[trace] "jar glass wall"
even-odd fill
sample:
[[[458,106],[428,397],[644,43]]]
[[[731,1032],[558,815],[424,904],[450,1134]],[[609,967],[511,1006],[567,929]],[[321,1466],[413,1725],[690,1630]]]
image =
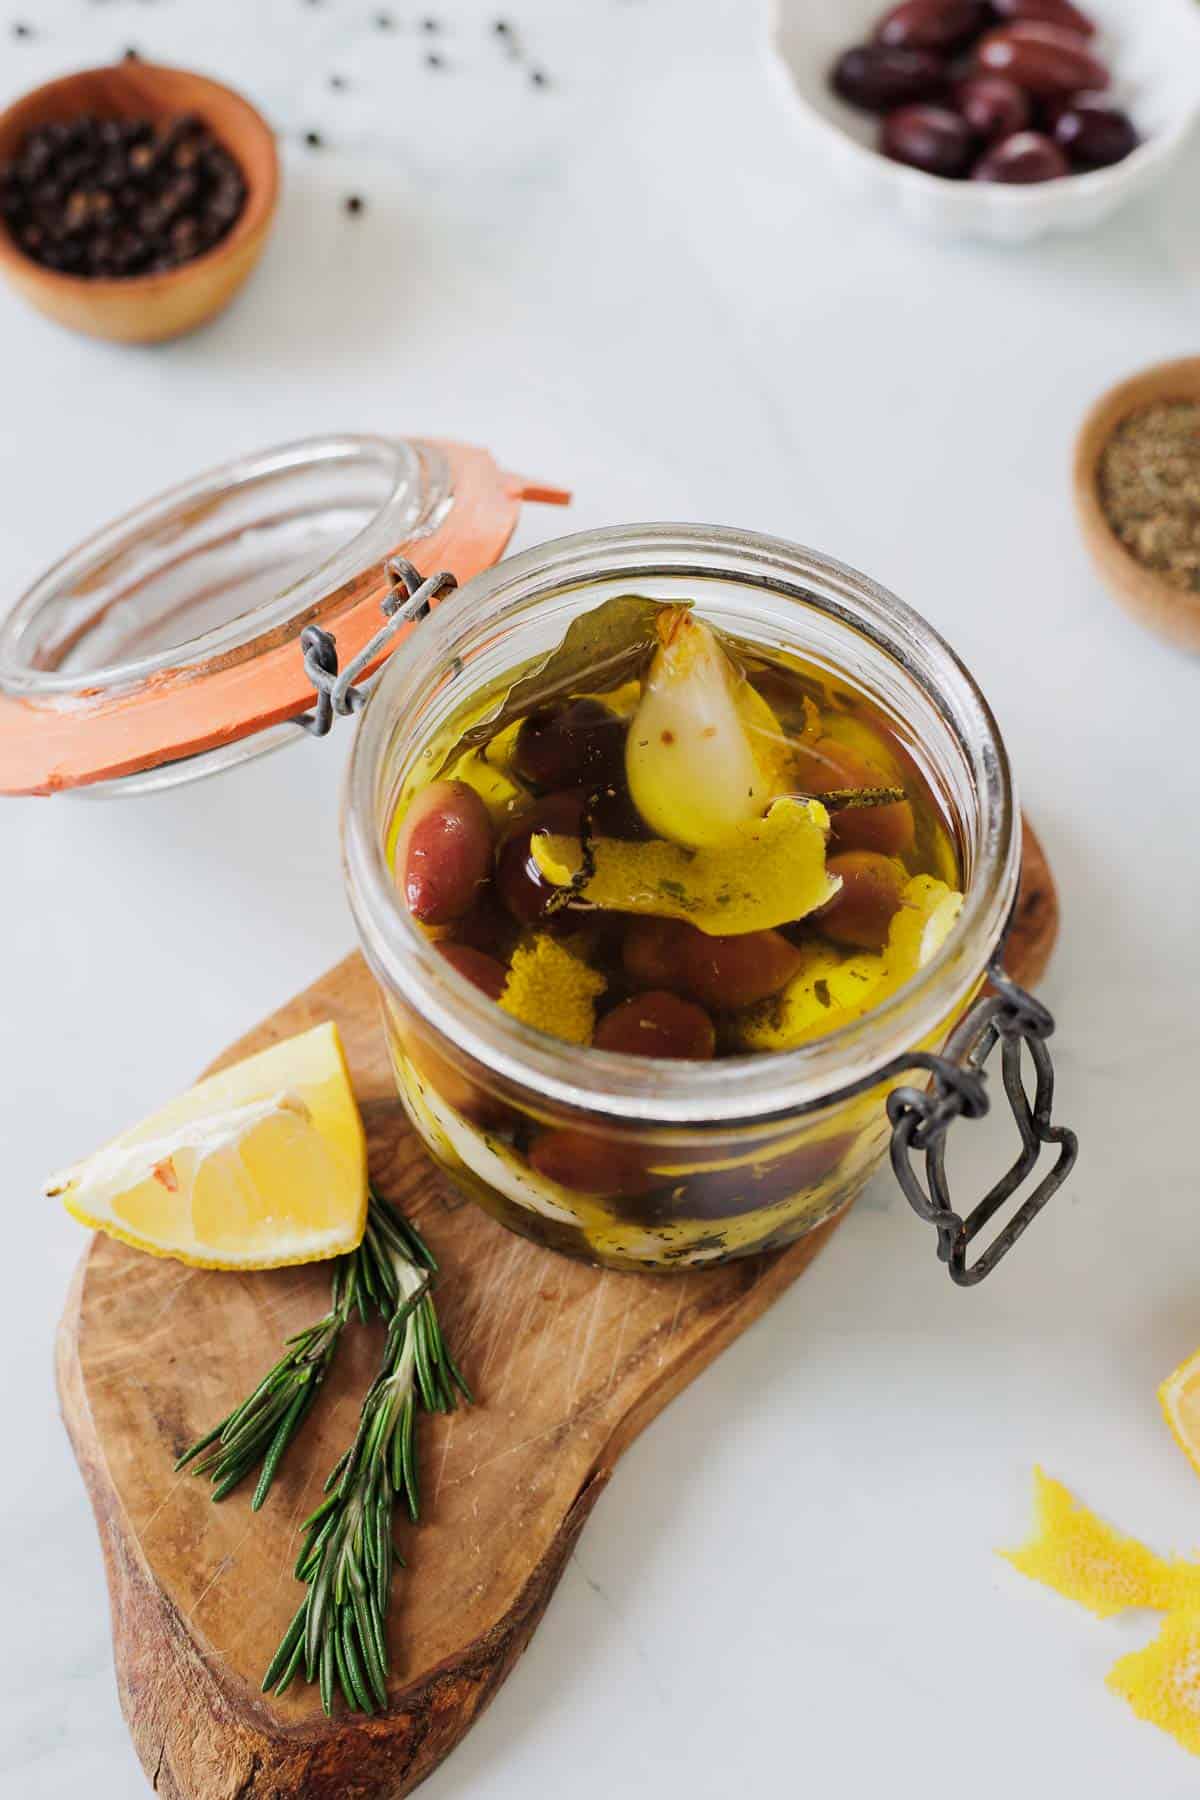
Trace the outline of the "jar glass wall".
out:
[[[920,617],[868,577],[786,542],[715,528],[655,524],[584,534],[537,548],[474,580],[441,607],[394,655],[362,719],[348,777],[344,824],[348,887],[364,950],[381,989],[398,1087],[415,1128],[452,1181],[506,1224],[546,1244],[622,1268],[687,1267],[787,1244],[851,1201],[887,1149],[886,1084],[870,1078],[899,1054],[938,1047],[977,989],[1010,913],[1019,875],[1018,816],[1007,759],[988,705],[954,654]],[[572,620],[611,596],[632,591],[666,601],[691,600],[702,618],[767,657],[791,654],[838,676],[880,711],[943,805],[959,850],[966,898],[958,926],[919,975],[865,1016],[795,1051],[671,1064],[561,1043],[513,1020],[454,971],[406,911],[389,865],[388,836],[408,794],[437,768],[465,706],[503,686],[516,670],[556,646]],[[561,1154],[530,1166],[528,1144],[550,1131]]]

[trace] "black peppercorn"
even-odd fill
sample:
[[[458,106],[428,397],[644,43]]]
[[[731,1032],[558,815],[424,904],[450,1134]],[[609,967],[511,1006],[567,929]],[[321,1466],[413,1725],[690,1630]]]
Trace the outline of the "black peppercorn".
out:
[[[441,69],[445,67],[445,62],[443,57],[439,53],[431,51],[426,54],[425,61],[428,67],[435,69]]]
[[[549,85],[549,78],[545,71],[539,68],[535,68],[530,71],[530,80],[532,85],[543,88]]]
[[[18,146],[11,163],[0,168],[0,215],[13,238],[34,259],[64,273],[115,278],[174,268],[207,250],[225,236],[244,208],[247,188],[239,166],[200,119],[189,114],[160,125],[151,120],[102,120],[89,116],[37,126]]]
[[[351,194],[345,198],[344,207],[348,214],[357,215],[363,212],[365,205],[364,199],[359,194]]]
[[[304,133],[304,142],[307,147],[315,149],[323,146],[323,139],[320,133],[315,130],[311,129]]]

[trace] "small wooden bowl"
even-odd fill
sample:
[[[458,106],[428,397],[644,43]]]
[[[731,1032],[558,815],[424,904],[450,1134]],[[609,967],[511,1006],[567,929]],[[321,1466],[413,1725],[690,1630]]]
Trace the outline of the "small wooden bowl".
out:
[[[1138,562],[1116,535],[1105,516],[1099,497],[1098,466],[1104,449],[1118,425],[1132,413],[1160,401],[1180,400],[1200,403],[1200,360],[1200,356],[1158,365],[1123,382],[1100,398],[1085,420],[1076,445],[1074,475],[1076,505],[1084,538],[1098,569],[1122,606],[1141,624],[1177,646],[1200,652],[1200,594],[1175,586]]]
[[[278,203],[279,169],[274,135],[265,120],[244,98],[218,82],[187,71],[132,60],[63,77],[26,94],[0,115],[0,163],[10,159],[30,130],[49,122],[70,120],[88,112],[102,118],[148,118],[160,122],[185,113],[199,116],[240,165],[247,189],[246,203],[231,231],[211,250],[174,270],[124,278],[90,278],[49,270],[26,255],[0,223],[0,271],[34,307],[63,325],[92,336],[133,344],[160,341],[191,331],[224,308],[253,269],[265,244]]]

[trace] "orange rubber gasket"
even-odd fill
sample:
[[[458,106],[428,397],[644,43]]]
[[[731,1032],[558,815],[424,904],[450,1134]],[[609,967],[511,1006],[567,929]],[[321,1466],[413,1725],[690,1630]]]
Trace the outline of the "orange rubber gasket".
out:
[[[296,636],[236,664],[210,670],[167,669],[150,676],[136,691],[62,703],[0,694],[0,794],[44,795],[112,779],[227,745],[302,714],[315,702],[305,671]],[[440,443],[451,467],[453,503],[442,525],[413,544],[396,544],[391,554],[411,553],[424,575],[446,568],[463,583],[500,560],[512,536],[524,501],[568,504],[568,491],[502,472],[488,452],[460,444]],[[342,666],[360,652],[379,629],[387,580],[379,563],[344,585],[339,604],[320,620],[335,633]],[[380,654],[379,662],[408,634],[409,626]]]

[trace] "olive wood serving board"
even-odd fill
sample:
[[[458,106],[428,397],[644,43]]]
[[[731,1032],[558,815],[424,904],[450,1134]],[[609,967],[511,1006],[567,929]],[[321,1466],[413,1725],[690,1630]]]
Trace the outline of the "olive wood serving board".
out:
[[[407,1794],[448,1754],[499,1687],[532,1635],[578,1536],[623,1450],[663,1407],[805,1270],[838,1220],[782,1253],[700,1272],[655,1276],[608,1273],[540,1249],[505,1230],[447,1188],[412,1133],[395,1094],[370,975],[354,955],[229,1049],[228,1062],[329,1017],[339,1023],[368,1134],[375,1183],[422,1226],[443,1266],[438,1303],[448,1336],[479,1398],[472,1408],[420,1422],[423,1523],[397,1528],[409,1566],[396,1574],[391,1619],[391,1704],[381,1716],[323,1715],[315,1689],[295,1685],[281,1701],[260,1694],[260,1678],[301,1597],[291,1573],[303,1520],[352,1430],[381,1342],[380,1328],[354,1329],[262,1512],[250,1514],[250,1483],[217,1507],[204,1480],[172,1471],[177,1453],[242,1397],[275,1359],[282,1339],[326,1310],[329,1274],[320,1264],[246,1276],[198,1271],[95,1236],[75,1276],[58,1338],[61,1408],[95,1511],[107,1571],[120,1702],[151,1785],[171,1800],[391,1800]],[[1058,927],[1055,889],[1040,849],[1027,833],[1026,874],[1009,966],[1026,983],[1041,975]]]

